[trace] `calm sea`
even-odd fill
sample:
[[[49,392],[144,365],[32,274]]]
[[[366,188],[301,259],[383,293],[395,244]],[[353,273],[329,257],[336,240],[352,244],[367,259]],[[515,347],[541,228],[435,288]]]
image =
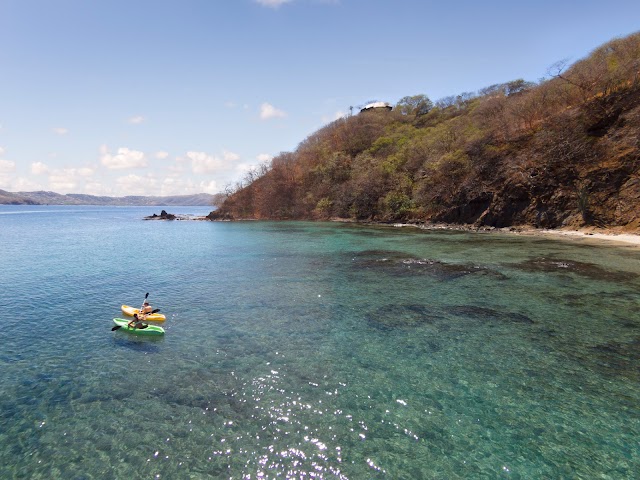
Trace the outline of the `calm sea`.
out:
[[[161,212],[159,207],[0,206],[0,479],[93,479],[168,478],[482,479],[637,478],[640,468],[640,248],[600,243],[593,239],[566,240],[492,233],[470,233],[324,223],[142,221],[143,216]],[[122,304],[139,306],[147,291],[152,305],[167,315],[164,338],[141,338],[111,328]],[[207,207],[164,207],[169,213],[206,214]]]

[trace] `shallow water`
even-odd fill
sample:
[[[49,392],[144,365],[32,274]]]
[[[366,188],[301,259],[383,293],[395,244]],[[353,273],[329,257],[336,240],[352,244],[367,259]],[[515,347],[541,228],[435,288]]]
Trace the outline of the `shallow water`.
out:
[[[106,207],[0,206],[0,313],[0,478],[362,478],[634,478],[640,469],[640,315],[640,249],[634,246],[497,234],[435,231],[305,222],[144,222],[141,217],[160,211],[153,207]],[[139,305],[145,294],[167,317],[164,338],[140,338],[110,329],[122,303]],[[171,213],[207,213],[208,208],[167,207]]]

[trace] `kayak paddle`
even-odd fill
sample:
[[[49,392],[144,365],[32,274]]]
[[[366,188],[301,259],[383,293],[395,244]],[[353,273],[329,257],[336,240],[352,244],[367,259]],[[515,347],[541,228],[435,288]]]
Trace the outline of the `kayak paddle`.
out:
[[[147,299],[149,295],[149,293],[148,291],[145,295],[142,306],[141,307],[140,309],[141,311],[144,305],[144,303]]]

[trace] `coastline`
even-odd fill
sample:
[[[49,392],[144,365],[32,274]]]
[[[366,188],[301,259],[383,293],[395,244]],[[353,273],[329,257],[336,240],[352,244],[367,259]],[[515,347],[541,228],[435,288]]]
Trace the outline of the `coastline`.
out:
[[[375,225],[389,225],[395,227],[410,227],[428,230],[440,230],[482,232],[494,232],[519,235],[562,237],[573,240],[583,240],[587,241],[594,240],[640,246],[640,233],[631,233],[627,230],[612,228],[598,228],[594,227],[577,229],[562,228],[558,229],[541,229],[530,226],[515,226],[499,228],[483,226],[479,227],[466,225],[446,224],[425,224],[403,223],[365,222],[342,218],[333,218],[329,221],[340,223],[357,223]],[[213,220],[205,216],[192,216],[178,215],[174,220],[198,220],[221,221],[234,221],[232,220]],[[168,218],[159,216],[144,217],[149,220],[155,219],[164,220]]]

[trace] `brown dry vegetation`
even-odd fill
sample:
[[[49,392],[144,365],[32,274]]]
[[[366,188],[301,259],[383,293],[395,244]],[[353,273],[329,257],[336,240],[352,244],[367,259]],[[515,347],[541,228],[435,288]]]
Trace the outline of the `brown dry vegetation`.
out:
[[[561,62],[550,69],[550,78],[537,85],[519,80],[440,100],[434,106],[426,96],[404,97],[392,111],[368,111],[335,121],[306,138],[294,152],[282,153],[260,169],[251,171],[243,183],[237,186],[210,219],[323,219],[336,218],[388,222],[437,222],[501,227],[519,225],[553,228],[564,226],[614,226],[636,231],[640,229],[640,32],[603,45],[586,58],[567,68]]]

